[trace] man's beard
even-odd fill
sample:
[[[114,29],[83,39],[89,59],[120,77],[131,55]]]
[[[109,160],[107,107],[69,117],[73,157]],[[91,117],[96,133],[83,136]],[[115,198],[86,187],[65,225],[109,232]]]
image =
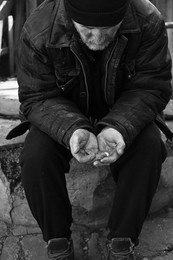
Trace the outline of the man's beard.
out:
[[[98,44],[98,45],[94,43],[90,42],[84,42],[89,49],[95,51],[104,50],[110,43],[111,42],[106,42],[102,44]]]
[[[83,42],[90,50],[97,51],[103,50],[112,42],[114,38],[111,37],[106,35],[105,37],[104,35],[104,39],[100,40],[102,41],[98,43],[99,44],[95,43],[94,39],[90,40],[89,40],[85,37],[84,37],[81,35],[80,35]]]

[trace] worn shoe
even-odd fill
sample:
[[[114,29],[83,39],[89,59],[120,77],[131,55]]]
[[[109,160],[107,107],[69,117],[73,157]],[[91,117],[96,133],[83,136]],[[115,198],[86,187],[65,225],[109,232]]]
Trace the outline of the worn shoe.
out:
[[[68,240],[65,238],[55,238],[48,241],[47,249],[48,259],[55,260],[74,260],[74,255],[73,242],[72,240]]]
[[[136,259],[134,255],[134,245],[131,240],[130,238],[114,238],[112,239],[107,241],[107,247],[108,253],[107,260],[134,260]]]

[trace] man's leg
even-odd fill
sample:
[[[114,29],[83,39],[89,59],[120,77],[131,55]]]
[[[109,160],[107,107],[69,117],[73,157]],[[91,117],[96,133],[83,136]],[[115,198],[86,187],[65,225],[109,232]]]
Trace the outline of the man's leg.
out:
[[[111,166],[111,170],[114,178],[117,184],[116,192],[108,225],[110,232],[108,236],[109,241],[113,238],[130,238],[133,243],[137,243],[139,234],[141,233],[142,226],[150,208],[151,203],[157,187],[161,171],[161,167],[162,163],[166,157],[166,149],[160,137],[160,132],[154,124],[149,124],[139,135],[131,146],[118,161]]]
[[[65,173],[69,172],[69,161],[71,157],[70,152],[47,135],[33,126],[26,138],[25,145],[20,157],[21,168],[22,170],[22,181],[30,209],[34,217],[37,221],[42,231],[44,240],[47,242],[51,239],[56,238],[65,238],[69,239],[71,235],[70,227],[72,222],[72,211],[66,187]]]

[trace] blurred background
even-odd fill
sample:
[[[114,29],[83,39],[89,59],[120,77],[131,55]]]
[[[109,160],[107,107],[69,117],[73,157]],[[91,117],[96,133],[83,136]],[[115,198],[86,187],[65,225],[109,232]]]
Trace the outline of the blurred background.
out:
[[[18,40],[19,39],[21,30],[24,23],[28,16],[32,13],[35,8],[43,2],[43,0],[0,0],[0,80],[4,80],[10,77],[15,77],[16,73],[16,48]],[[169,39],[169,45],[172,56],[173,54],[173,0],[152,0],[151,2],[159,9],[163,16],[165,20],[167,28]]]
[[[28,16],[32,13],[35,8],[43,2],[43,0],[9,0],[3,1],[5,0],[0,0],[0,80],[3,80],[9,77],[14,77],[16,73],[16,54],[15,56],[17,43],[20,36],[20,33],[24,23]]]

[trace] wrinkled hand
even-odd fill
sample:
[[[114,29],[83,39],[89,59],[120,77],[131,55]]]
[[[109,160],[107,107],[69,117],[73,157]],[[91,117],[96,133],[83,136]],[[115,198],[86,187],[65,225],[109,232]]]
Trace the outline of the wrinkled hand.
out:
[[[95,157],[98,152],[98,145],[96,136],[92,133],[87,130],[83,129],[77,129],[72,135],[70,139],[70,147],[72,155],[81,163],[91,163],[94,161]]]
[[[110,164],[115,162],[124,152],[125,147],[125,143],[123,138],[120,132],[119,132],[115,129],[106,127],[101,131],[97,137],[98,146],[99,148],[99,152],[98,154],[104,155],[103,158],[99,159],[96,158],[96,159],[93,164],[93,165],[97,167],[98,166],[110,165]]]

